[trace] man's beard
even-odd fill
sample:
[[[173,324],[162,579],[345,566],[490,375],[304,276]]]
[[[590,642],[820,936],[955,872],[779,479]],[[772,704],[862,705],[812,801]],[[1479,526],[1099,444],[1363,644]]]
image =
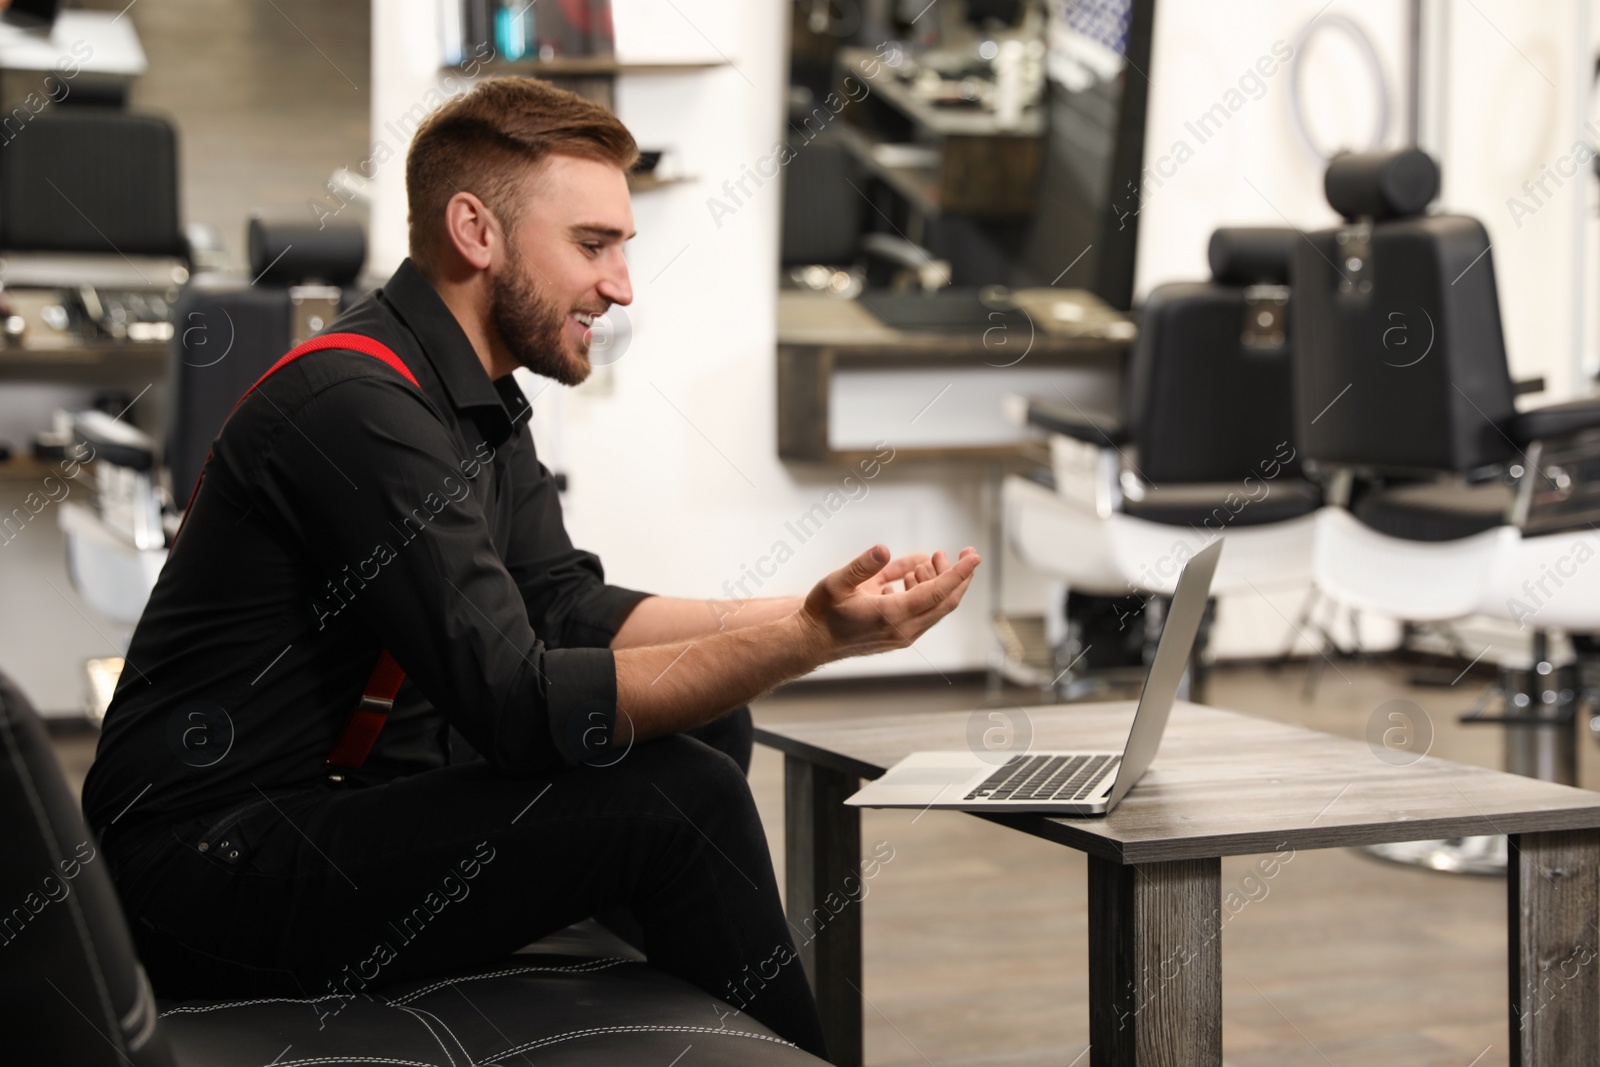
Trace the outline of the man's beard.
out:
[[[587,342],[582,354],[574,355],[565,344],[565,312],[540,294],[518,258],[513,257],[502,271],[495,274],[492,281],[491,319],[502,340],[518,363],[536,374],[569,386],[580,385],[589,375],[592,367],[587,357]]]

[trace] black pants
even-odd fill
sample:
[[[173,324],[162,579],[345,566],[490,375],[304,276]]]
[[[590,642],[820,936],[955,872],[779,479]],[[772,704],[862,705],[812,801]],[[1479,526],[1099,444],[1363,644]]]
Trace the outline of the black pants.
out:
[[[108,845],[142,960],[159,995],[172,998],[352,994],[489,962],[586,917],[631,912],[636,937],[652,965],[681,977],[757,1019],[806,1051],[825,1057],[820,1021],[779,901],[769,850],[744,773],[734,759],[692,736],[677,735],[637,745],[613,767],[576,767],[541,776],[508,777],[479,762],[443,768],[368,788],[321,787],[262,799],[224,820],[202,819],[127,834]],[[748,734],[722,721],[705,734],[748,758]]]

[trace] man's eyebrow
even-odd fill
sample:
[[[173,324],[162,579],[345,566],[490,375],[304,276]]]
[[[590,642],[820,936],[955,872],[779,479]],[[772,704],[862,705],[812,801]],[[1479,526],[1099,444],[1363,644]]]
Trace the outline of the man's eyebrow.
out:
[[[635,234],[625,234],[620,228],[599,224],[579,224],[572,227],[570,231],[574,236],[581,236],[604,238],[620,241],[630,240]]]

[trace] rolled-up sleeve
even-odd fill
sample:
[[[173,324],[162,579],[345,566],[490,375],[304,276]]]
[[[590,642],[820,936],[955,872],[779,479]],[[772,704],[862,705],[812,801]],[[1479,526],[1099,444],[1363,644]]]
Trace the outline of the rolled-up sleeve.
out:
[[[572,644],[536,630],[521,587],[493,540],[482,502],[489,476],[458,454],[452,436],[415,391],[396,378],[373,376],[340,381],[288,416],[288,425],[263,459],[262,487],[328,577],[326,586],[312,591],[311,610],[318,614],[319,631],[347,640],[365,634],[392,654],[419,690],[492,765],[517,772],[601,758],[609,745],[616,704],[615,664],[609,649]],[[601,628],[623,611],[623,596],[578,596],[558,614],[568,626]]]
[[[569,763],[588,762],[607,762],[615,723],[617,692],[614,657],[610,649],[600,648],[547,649],[546,658],[554,661],[564,684],[559,687],[551,687],[546,706],[547,720],[552,744],[563,760]]]

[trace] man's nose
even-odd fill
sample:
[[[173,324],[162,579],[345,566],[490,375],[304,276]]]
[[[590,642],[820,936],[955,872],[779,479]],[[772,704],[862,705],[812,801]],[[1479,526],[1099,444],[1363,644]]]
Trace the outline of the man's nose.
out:
[[[631,304],[633,296],[627,263],[623,260],[617,268],[607,273],[598,286],[598,293],[610,303],[623,306]]]

